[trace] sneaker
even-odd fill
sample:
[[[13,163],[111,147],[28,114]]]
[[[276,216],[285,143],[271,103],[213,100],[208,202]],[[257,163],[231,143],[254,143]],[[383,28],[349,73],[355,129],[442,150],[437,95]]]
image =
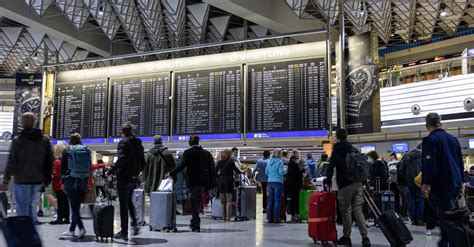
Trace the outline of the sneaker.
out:
[[[128,234],[126,233],[124,233],[121,231],[119,232],[115,234],[114,233],[114,238],[117,239],[122,239],[126,241],[128,241]]]
[[[79,233],[78,238],[80,239],[84,238],[84,237],[86,233],[86,232],[85,228],[83,228],[79,230]]]
[[[352,245],[351,239],[343,236],[344,237],[342,237],[337,241],[337,245],[353,246]]]
[[[427,236],[431,236],[432,234],[432,230],[428,229],[427,231],[426,229],[426,234]]]
[[[40,209],[37,213],[38,218],[39,217],[43,217],[44,215],[43,211],[41,210]]]
[[[365,247],[370,247],[371,245],[369,238],[363,238],[362,242],[362,246]]]
[[[200,227],[195,227],[190,230],[193,232],[200,232]]]
[[[63,236],[70,237],[75,237],[75,233],[76,232],[72,231],[67,230],[67,231],[62,233]]]

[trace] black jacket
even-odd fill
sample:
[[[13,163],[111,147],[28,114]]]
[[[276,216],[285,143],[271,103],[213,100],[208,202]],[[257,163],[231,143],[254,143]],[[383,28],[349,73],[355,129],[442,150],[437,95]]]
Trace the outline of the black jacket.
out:
[[[12,140],[9,157],[5,172],[4,181],[7,182],[11,179],[11,175],[15,177],[15,183],[24,184],[40,184],[49,185],[52,180],[52,172],[54,157],[53,158],[52,148],[48,137],[44,136],[40,129],[24,129],[21,133]]]
[[[117,176],[117,181],[120,183],[126,183],[130,182],[133,178],[137,178],[145,166],[144,151],[141,140],[132,135],[122,138],[118,144],[117,154],[118,158],[117,162],[114,165],[110,173],[115,173]]]
[[[175,178],[177,173],[185,169],[186,167],[188,176],[187,175],[188,183],[188,187],[203,186],[209,188],[215,186],[217,182],[215,170],[215,164],[212,156],[209,151],[203,149],[201,146],[195,145],[188,149],[183,152],[183,157],[181,165],[176,168],[170,172],[170,176]]]
[[[334,171],[335,167],[337,172],[336,175],[336,179],[339,190],[353,183],[346,178],[345,159],[347,153],[351,151],[354,147],[347,141],[342,141],[334,144],[333,150],[327,172],[328,181],[331,181]]]
[[[218,188],[218,192],[221,193],[233,193],[234,189],[234,173],[238,174],[242,174],[242,172],[237,168],[233,159],[230,159],[226,160],[222,160],[218,162],[216,169],[219,174]]]
[[[298,191],[302,189],[303,185],[303,180],[304,166],[302,170],[299,165],[294,159],[290,159],[288,166],[287,181],[288,187],[290,191]]]
[[[373,164],[370,167],[369,174],[369,178],[371,185],[372,188],[373,186],[375,190],[380,189],[380,191],[383,191],[388,189],[388,182],[387,184],[388,178],[388,171],[387,164],[380,160],[375,160]],[[377,183],[377,178],[379,179],[380,183],[380,188],[377,187],[379,186]]]
[[[400,167],[401,165],[400,171],[402,175],[405,179],[407,183],[411,185],[415,185],[414,178],[421,172],[422,168],[422,150],[417,149],[413,149],[407,154],[406,155],[402,161]]]

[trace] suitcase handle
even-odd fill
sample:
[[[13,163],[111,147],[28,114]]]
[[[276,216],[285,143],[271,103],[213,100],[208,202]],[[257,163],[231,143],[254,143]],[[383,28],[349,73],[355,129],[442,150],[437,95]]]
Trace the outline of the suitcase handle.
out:
[[[378,208],[373,200],[370,195],[366,188],[363,189],[363,194],[364,198],[368,204],[369,207],[374,214],[377,219],[382,215],[382,214],[379,208]]]

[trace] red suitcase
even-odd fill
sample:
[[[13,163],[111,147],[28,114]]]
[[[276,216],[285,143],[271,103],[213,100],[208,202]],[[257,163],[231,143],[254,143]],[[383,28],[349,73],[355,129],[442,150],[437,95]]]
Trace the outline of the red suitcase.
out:
[[[315,242],[320,241],[324,244],[330,241],[337,242],[337,232],[335,218],[336,220],[336,198],[335,194],[327,192],[316,192],[311,194],[309,200],[309,207],[308,230],[308,234]]]

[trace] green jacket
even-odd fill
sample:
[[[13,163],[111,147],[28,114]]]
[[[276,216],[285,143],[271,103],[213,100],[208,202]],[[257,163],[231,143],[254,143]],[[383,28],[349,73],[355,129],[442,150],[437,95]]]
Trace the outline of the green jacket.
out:
[[[148,151],[145,158],[145,166],[142,172],[142,178],[145,183],[145,192],[150,193],[157,190],[161,182],[161,181],[168,172],[176,167],[176,163],[170,151],[166,147],[160,146],[155,146]]]

